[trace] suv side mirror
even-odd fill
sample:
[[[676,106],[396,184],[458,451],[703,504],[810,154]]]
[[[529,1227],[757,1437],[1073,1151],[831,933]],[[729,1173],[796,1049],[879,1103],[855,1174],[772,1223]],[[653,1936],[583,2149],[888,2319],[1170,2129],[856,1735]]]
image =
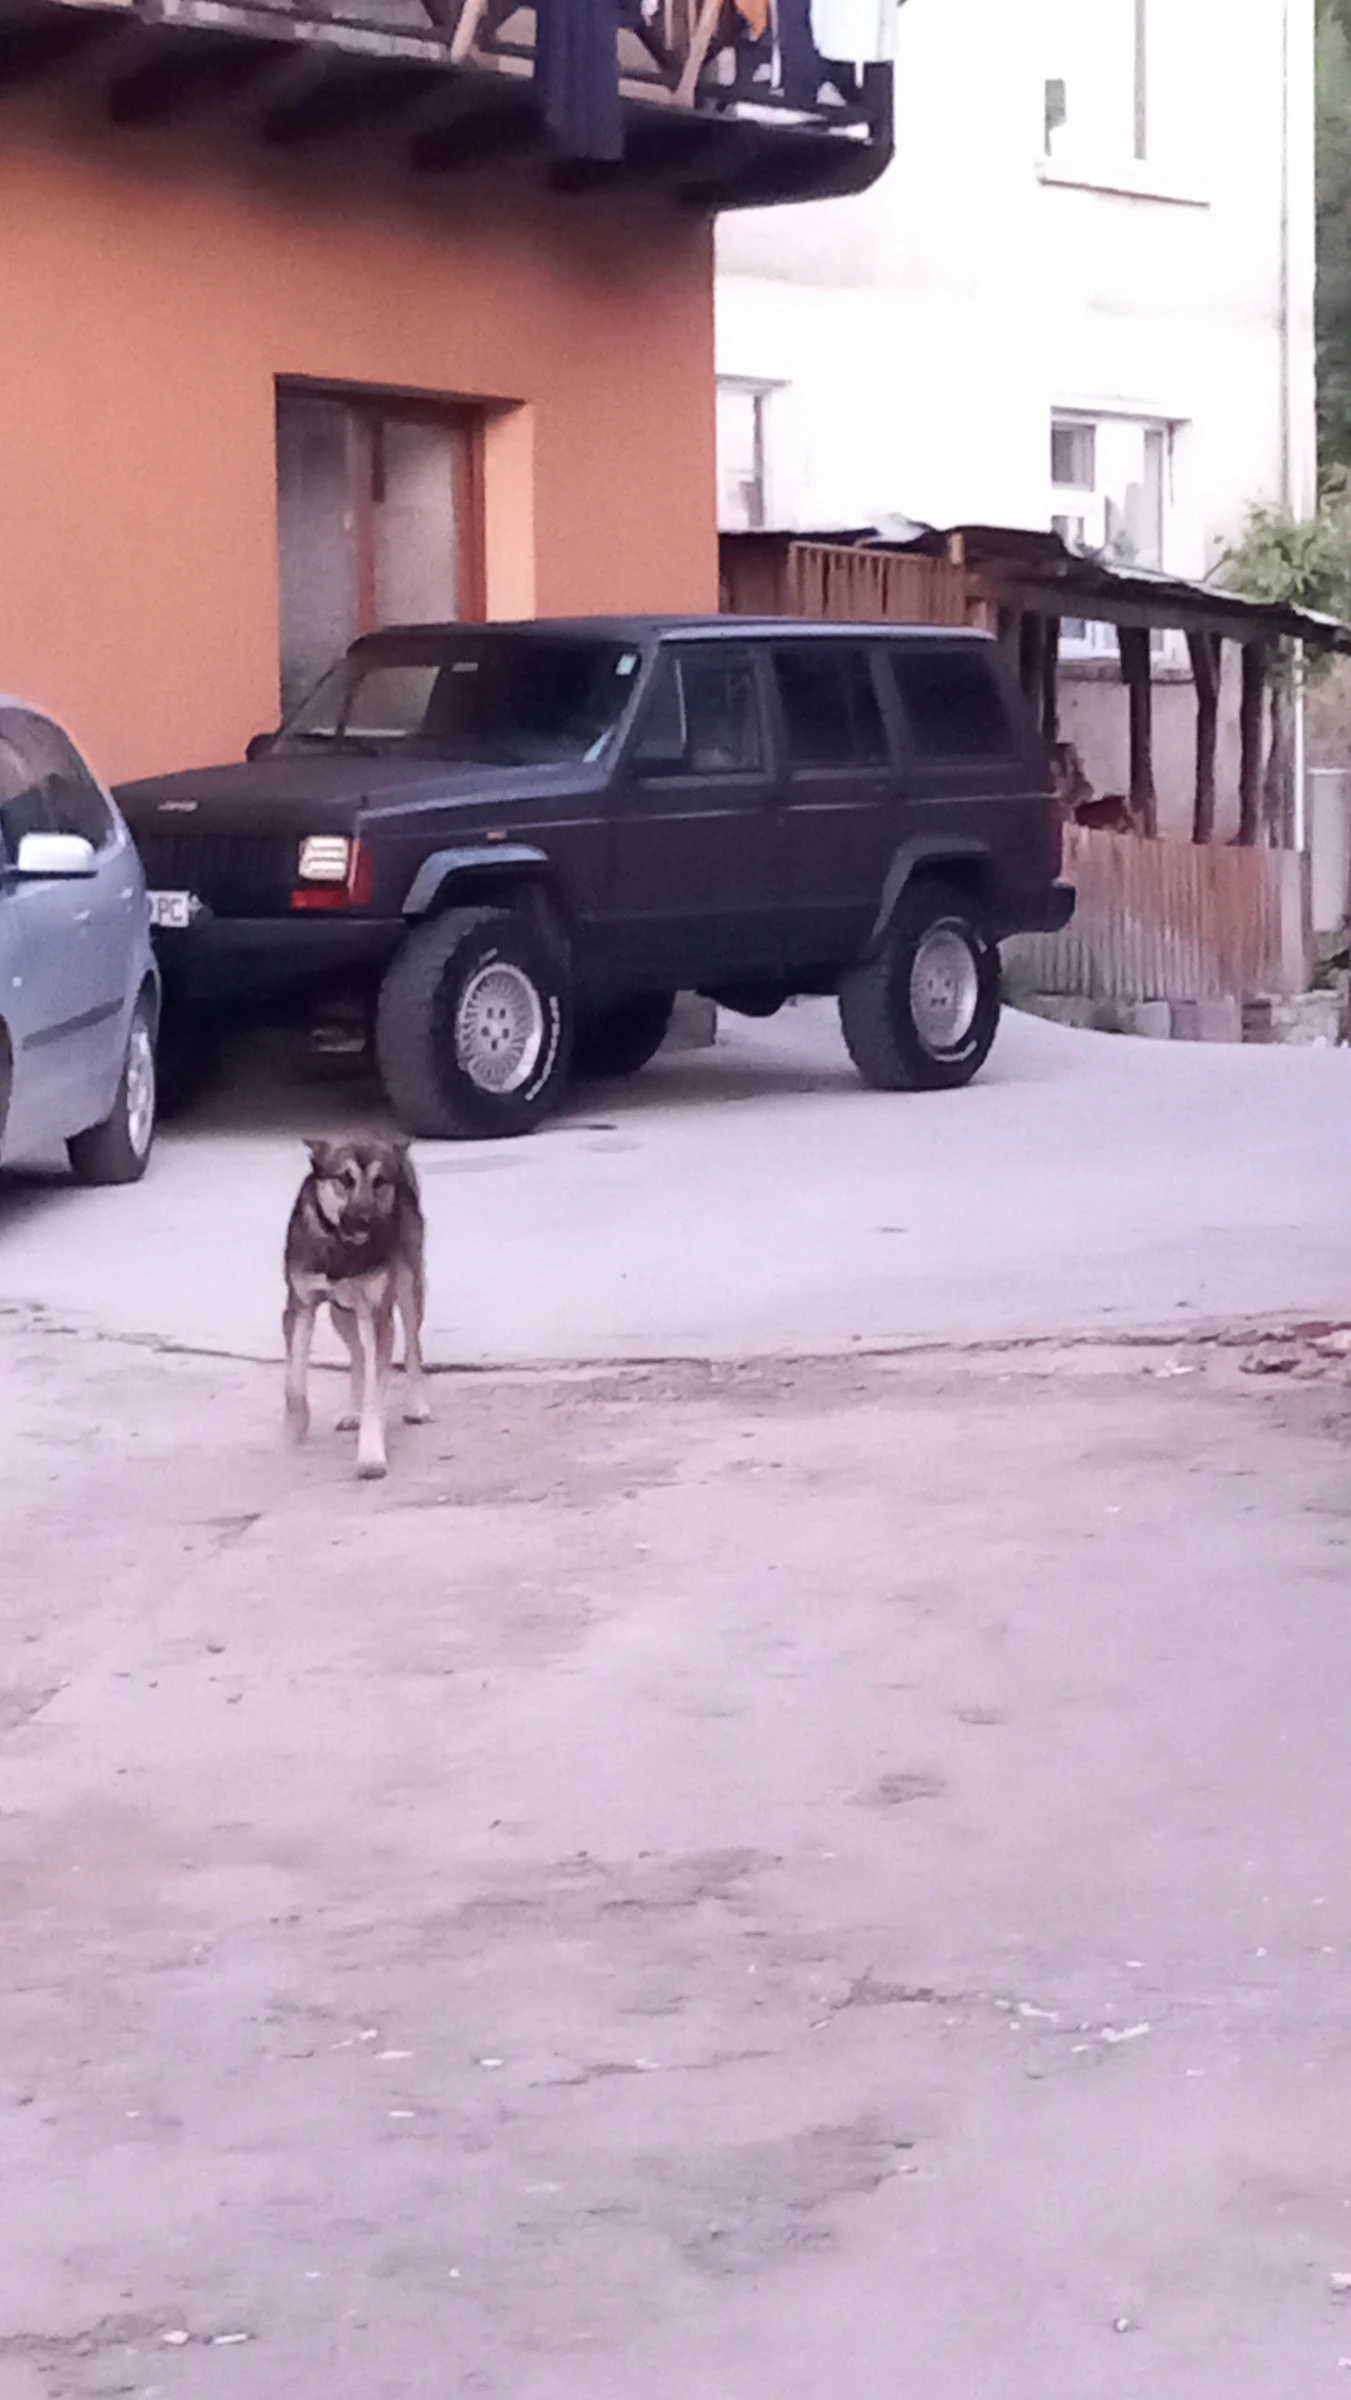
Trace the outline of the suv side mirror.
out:
[[[245,757],[246,763],[253,763],[268,753],[277,738],[277,732],[258,732],[249,741],[246,747]]]
[[[90,877],[95,873],[96,861],[93,845],[84,837],[70,834],[33,832],[21,837],[14,869],[18,877],[25,880],[44,879],[74,879]]]

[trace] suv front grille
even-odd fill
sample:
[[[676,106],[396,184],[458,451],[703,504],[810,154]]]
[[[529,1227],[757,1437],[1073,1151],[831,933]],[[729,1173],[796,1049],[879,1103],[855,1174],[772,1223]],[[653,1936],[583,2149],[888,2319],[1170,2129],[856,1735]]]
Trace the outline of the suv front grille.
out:
[[[263,917],[288,914],[298,859],[298,839],[293,836],[231,834],[187,827],[161,828],[157,826],[135,835],[149,889],[189,891],[220,916]]]

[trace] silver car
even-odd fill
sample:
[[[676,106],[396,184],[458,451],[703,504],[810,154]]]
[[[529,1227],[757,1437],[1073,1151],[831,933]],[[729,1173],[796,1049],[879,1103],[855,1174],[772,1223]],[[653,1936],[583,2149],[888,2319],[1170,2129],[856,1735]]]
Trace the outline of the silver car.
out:
[[[0,1166],[25,1156],[48,1155],[64,1141],[76,1179],[93,1185],[138,1181],[149,1159],[155,1124],[155,1043],[161,994],[149,937],[149,909],[140,861],[121,815],[66,736],[52,721],[16,700],[0,697]]]

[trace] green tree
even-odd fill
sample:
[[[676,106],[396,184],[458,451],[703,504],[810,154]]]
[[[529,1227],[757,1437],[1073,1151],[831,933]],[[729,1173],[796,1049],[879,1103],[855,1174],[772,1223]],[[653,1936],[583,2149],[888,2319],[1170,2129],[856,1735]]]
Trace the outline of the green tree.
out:
[[[1223,561],[1224,580],[1230,588],[1253,600],[1294,606],[1343,618],[1351,617],[1351,467],[1333,464],[1324,471],[1316,515],[1300,521],[1283,509],[1258,504],[1248,508],[1243,535]]]
[[[1317,333],[1320,451],[1325,462],[1351,463],[1351,0],[1318,0],[1317,93]]]

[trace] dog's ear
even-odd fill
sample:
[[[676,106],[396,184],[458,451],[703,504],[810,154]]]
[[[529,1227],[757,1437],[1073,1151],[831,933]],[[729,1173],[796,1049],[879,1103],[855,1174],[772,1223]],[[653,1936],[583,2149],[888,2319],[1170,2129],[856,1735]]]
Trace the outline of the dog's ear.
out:
[[[332,1167],[335,1147],[329,1138],[320,1137],[307,1140],[305,1146],[308,1153],[313,1171],[320,1176],[326,1175]]]
[[[396,1132],[389,1137],[389,1145],[396,1157],[402,1160],[407,1157],[411,1147],[410,1137],[400,1132]]]

